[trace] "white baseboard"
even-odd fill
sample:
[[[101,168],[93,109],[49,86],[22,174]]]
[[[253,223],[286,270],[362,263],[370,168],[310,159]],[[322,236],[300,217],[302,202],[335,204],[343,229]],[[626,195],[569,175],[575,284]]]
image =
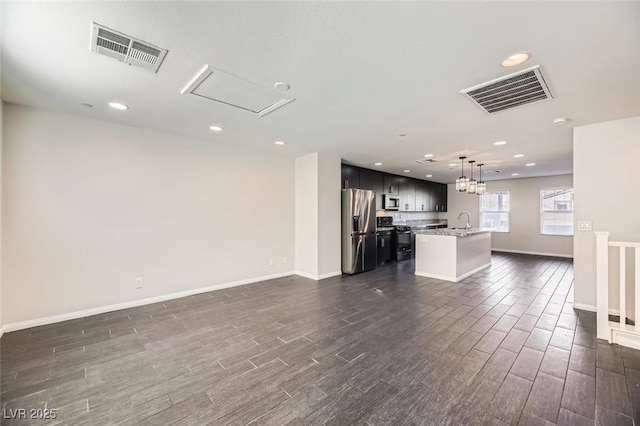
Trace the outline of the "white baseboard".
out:
[[[310,279],[317,281],[336,276],[342,275],[342,271],[336,271],[324,274],[319,275],[315,275],[307,273],[300,271],[294,271],[294,274],[297,275]]]
[[[539,252],[525,251],[515,250],[503,249],[493,248],[490,250],[497,252],[513,253],[520,254],[534,255],[543,256],[557,257],[568,258],[573,258],[573,255],[560,254],[556,253],[549,253]]]
[[[262,281],[294,275],[294,271],[287,271],[287,272],[252,278],[199,288],[142,299],[135,300],[73,312],[19,322],[4,325],[1,330],[0,336],[5,332],[10,332],[74,319],[86,317],[99,314],[151,304],[217,290],[240,286]]]
[[[4,333],[4,327],[0,327],[0,337],[1,339]]]
[[[597,307],[593,305],[584,304],[580,303],[573,302],[573,307],[582,310],[592,312],[597,312]]]
[[[623,346],[630,347],[635,349],[640,350],[640,334],[631,329],[626,330],[617,328],[611,328],[612,342]],[[618,327],[618,323],[614,323],[614,327]]]
[[[461,275],[456,278],[456,282],[459,281],[480,271],[491,266],[491,262],[489,262],[470,271],[466,273]]]
[[[578,303],[573,302],[575,303],[572,303],[574,308],[586,311],[593,312],[597,312],[597,307],[593,305]],[[609,311],[609,315],[617,316],[621,315],[619,309],[611,309],[610,307]]]
[[[456,282],[456,277],[452,276],[435,274],[415,271],[415,275],[429,278],[433,278],[447,281]]]
[[[457,277],[453,276],[433,274],[429,273],[415,271],[415,275],[420,276],[439,279],[442,280],[454,282],[458,282],[467,277],[472,275],[477,272],[491,266],[491,263],[486,263],[488,264],[483,265]]]

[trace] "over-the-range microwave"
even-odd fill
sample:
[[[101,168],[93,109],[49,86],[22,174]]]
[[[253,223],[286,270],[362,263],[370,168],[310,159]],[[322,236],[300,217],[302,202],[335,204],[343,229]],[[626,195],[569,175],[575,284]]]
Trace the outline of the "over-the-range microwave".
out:
[[[398,196],[394,196],[386,194],[383,194],[383,209],[386,210],[399,210],[400,202],[400,200]]]

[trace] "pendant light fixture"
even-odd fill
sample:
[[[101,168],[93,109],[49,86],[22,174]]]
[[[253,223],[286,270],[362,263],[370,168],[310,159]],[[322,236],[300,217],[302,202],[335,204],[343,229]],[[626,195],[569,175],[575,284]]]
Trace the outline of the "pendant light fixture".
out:
[[[486,184],[482,179],[482,166],[485,164],[477,164],[480,169],[479,180],[477,183],[477,189],[476,191],[477,195],[484,195],[486,192]]]
[[[472,194],[474,195],[476,194],[477,186],[477,182],[473,177],[473,165],[475,162],[475,160],[471,160],[469,161],[471,172],[471,177],[468,182],[467,189],[468,194]]]
[[[464,176],[464,160],[468,157],[464,156],[458,157],[461,161],[461,177],[456,180],[456,190],[462,192],[466,192],[467,190],[468,179]]]

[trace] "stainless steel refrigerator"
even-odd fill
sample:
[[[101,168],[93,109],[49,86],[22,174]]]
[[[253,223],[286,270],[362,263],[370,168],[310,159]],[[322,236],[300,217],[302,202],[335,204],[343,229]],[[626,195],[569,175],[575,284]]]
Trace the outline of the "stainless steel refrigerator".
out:
[[[342,193],[342,272],[348,274],[354,274],[376,268],[377,258],[375,191],[356,189],[344,189]]]

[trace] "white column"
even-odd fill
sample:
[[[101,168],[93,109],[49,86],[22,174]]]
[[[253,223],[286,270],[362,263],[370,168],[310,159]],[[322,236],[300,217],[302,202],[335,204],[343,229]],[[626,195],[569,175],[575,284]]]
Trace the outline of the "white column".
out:
[[[318,251],[318,164],[317,153],[295,158],[295,269],[297,274],[312,279],[318,275]]]
[[[295,158],[295,270],[298,275],[317,280],[341,274],[341,252],[340,237],[341,225],[340,221],[341,203],[341,162],[339,157],[322,153],[313,153]]]

